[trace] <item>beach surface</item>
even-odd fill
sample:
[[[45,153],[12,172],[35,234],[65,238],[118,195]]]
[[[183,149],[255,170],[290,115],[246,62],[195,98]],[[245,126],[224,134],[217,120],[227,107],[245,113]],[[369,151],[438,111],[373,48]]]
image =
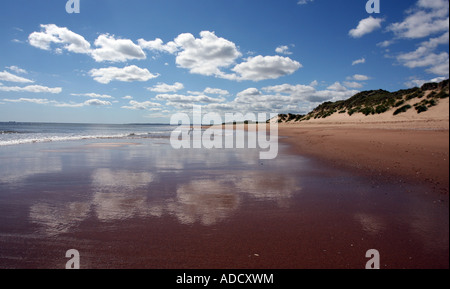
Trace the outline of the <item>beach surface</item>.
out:
[[[381,131],[374,140],[389,144],[380,148],[370,140],[371,131],[348,129],[349,137],[344,137],[346,128],[327,128],[280,127],[281,140],[278,157],[273,160],[260,160],[258,149],[207,150],[201,149],[173,150],[168,139],[90,140],[28,144],[0,147],[0,268],[66,268],[66,250],[75,249],[80,251],[80,268],[218,269],[254,269],[365,268],[367,250],[377,249],[381,256],[381,268],[448,268],[449,218],[448,196],[434,182],[412,181],[383,173],[370,173],[379,168],[364,161],[358,169],[347,164],[357,160],[354,152],[372,152],[374,165],[379,158],[376,154],[392,151],[400,140],[384,141],[385,134],[401,137],[401,132]],[[423,142],[424,156],[433,145]],[[440,148],[441,144],[436,144],[436,153],[445,154]],[[430,131],[433,137],[446,132]],[[335,153],[343,155],[342,159],[334,159]],[[347,149],[349,141],[354,144],[354,149]],[[406,131],[404,136],[418,136]],[[418,150],[412,145],[405,149]]]
[[[299,125],[280,125],[280,135],[288,137],[286,140],[297,153],[312,156],[332,163],[336,166],[350,168],[369,175],[378,175],[411,181],[415,181],[427,183],[437,191],[443,194],[448,194],[449,182],[449,130],[439,122],[432,122],[428,123],[418,122],[416,127],[413,123],[395,123],[372,123],[352,123],[340,124],[326,123],[322,124],[316,123],[311,123]]]

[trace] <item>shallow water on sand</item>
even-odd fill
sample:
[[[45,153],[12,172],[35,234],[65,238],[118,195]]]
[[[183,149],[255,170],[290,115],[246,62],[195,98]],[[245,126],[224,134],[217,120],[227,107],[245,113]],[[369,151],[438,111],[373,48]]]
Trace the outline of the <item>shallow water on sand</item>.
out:
[[[448,196],[437,195],[428,187],[361,176],[324,166],[304,157],[290,154],[283,144],[277,159],[260,161],[258,149],[222,150],[173,150],[168,139],[121,139],[32,144],[0,148],[0,268],[64,268],[68,259],[64,257],[67,250],[76,249],[81,253],[81,268],[365,268],[367,249],[377,249],[381,254],[381,268],[448,268],[449,221]]]

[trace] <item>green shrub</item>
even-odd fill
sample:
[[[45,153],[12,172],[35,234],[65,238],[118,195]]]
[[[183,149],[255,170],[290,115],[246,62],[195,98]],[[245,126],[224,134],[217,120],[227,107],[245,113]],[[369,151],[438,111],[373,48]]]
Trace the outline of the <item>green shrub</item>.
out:
[[[437,105],[438,104],[436,100],[433,99],[428,102],[428,106],[429,108]]]
[[[433,98],[437,96],[437,93],[433,91],[434,92],[432,92],[426,97],[430,99],[431,98]]]
[[[427,106],[423,105],[419,105],[421,106],[418,106],[415,108],[419,114],[423,112],[428,111],[428,110]]]
[[[390,108],[384,105],[380,105],[376,107],[376,112],[377,114],[381,114],[385,112]]]
[[[402,106],[405,102],[406,101],[402,99],[402,100],[397,101],[394,105],[394,107],[398,107]]]
[[[397,114],[403,113],[407,111],[413,107],[410,105],[406,105],[404,106],[403,106],[395,111],[394,114],[395,115],[399,115]]]
[[[372,107],[366,107],[360,110],[360,112],[364,114],[366,116],[370,115],[371,114],[375,114],[375,109]]]
[[[436,95],[436,97],[441,99],[448,98],[449,98],[449,93],[448,93],[443,90],[441,92]]]

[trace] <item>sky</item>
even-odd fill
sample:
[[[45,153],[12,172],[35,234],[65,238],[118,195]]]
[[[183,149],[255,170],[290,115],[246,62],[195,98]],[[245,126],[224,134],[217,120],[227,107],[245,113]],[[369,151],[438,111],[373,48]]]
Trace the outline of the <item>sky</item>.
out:
[[[168,123],[172,115],[178,112],[192,113],[192,105],[200,105],[203,112],[232,113],[285,113],[306,114],[323,102],[346,99],[361,91],[380,89],[392,91],[421,85],[426,82],[448,79],[449,72],[449,0],[379,0],[380,13],[368,13],[365,0],[79,0],[79,13],[68,13],[66,9],[67,0],[2,0],[0,12],[0,121],[79,123]],[[73,11],[77,4],[69,3]]]

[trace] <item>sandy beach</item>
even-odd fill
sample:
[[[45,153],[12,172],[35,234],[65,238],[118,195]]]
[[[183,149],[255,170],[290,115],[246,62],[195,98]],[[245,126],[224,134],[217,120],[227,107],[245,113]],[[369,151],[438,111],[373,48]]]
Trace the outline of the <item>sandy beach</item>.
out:
[[[347,129],[287,127],[280,126],[280,133],[286,142],[281,142],[277,159],[260,161],[258,150],[248,149],[220,150],[173,150],[167,139],[111,140],[100,141],[90,140],[34,144],[1,148],[0,154],[0,268],[65,268],[65,251],[76,248],[81,254],[81,268],[222,269],[250,269],[365,268],[367,249],[380,250],[382,268],[448,268],[448,194],[435,193],[437,183],[401,180],[392,174],[371,172],[385,166],[374,167],[380,157],[372,156],[373,166],[363,160],[365,150],[374,154],[389,152],[395,154],[396,145],[415,134],[409,132]],[[385,147],[366,147],[374,141],[368,136],[391,137]],[[440,146],[423,141],[424,151],[433,148],[433,153],[443,153]],[[446,131],[419,131],[426,136],[444,136]],[[342,159],[332,158],[341,145],[346,148],[338,153]],[[361,160],[360,169],[355,171],[357,160]],[[417,150],[412,144],[405,149]],[[424,174],[433,172],[422,168]],[[440,159],[430,159],[440,164]],[[392,163],[387,157],[383,162]]]
[[[430,184],[437,191],[443,194],[448,194],[449,180],[449,131],[445,129],[400,129],[397,124],[385,124],[377,126],[373,125],[349,124],[338,126],[326,124],[311,124],[307,125],[280,125],[280,135],[289,137],[285,140],[292,145],[293,149],[299,153],[312,156],[332,163],[336,166],[355,169],[362,173],[373,175],[380,175],[404,180],[424,182]]]

